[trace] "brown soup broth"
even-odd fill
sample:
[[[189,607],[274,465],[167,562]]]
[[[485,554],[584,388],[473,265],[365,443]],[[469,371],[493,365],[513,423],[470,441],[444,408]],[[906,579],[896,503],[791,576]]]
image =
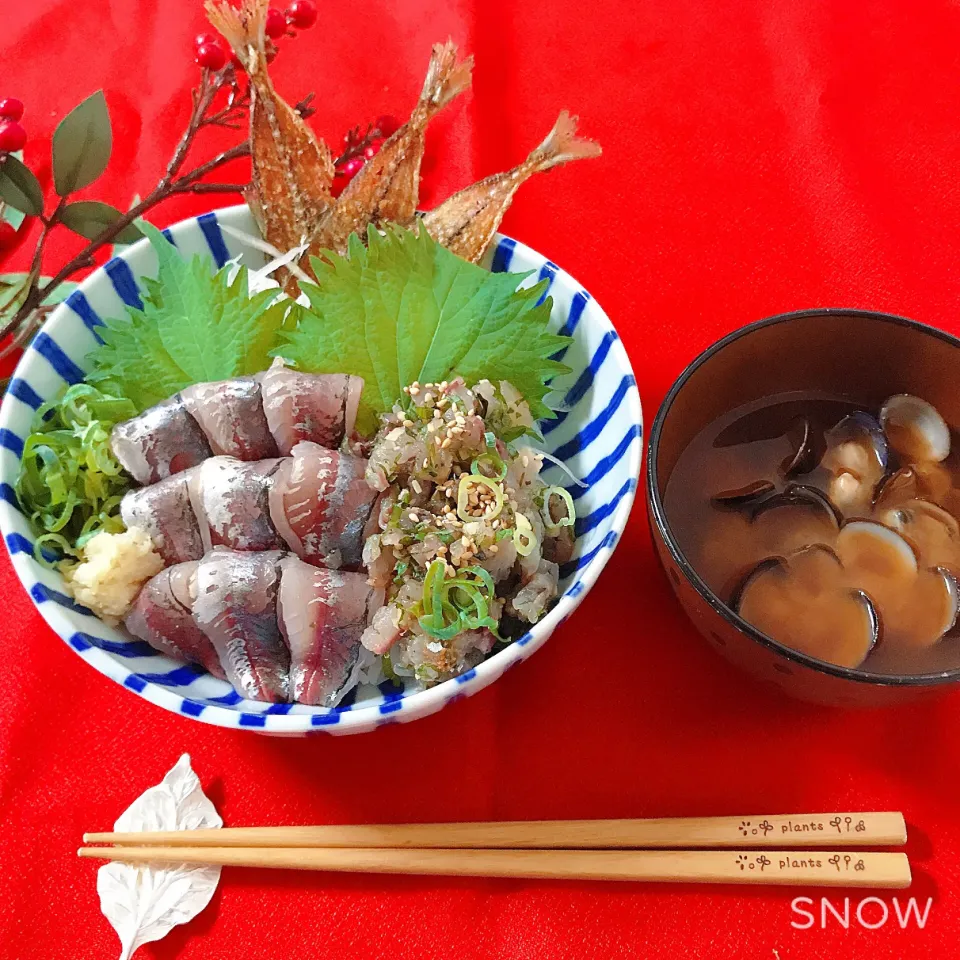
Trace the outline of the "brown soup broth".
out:
[[[682,553],[714,594],[734,609],[751,574],[766,559],[811,554],[802,548],[822,542],[829,547],[804,575],[815,578],[811,597],[834,592],[838,598],[773,609],[759,628],[780,641],[821,659],[883,674],[928,674],[960,666],[960,627],[954,625],[939,642],[916,644],[890,640],[896,618],[922,617],[928,602],[922,590],[904,589],[896,612],[882,596],[871,614],[876,621],[875,645],[862,647],[859,655],[851,652],[849,638],[841,636],[860,615],[850,604],[850,594],[861,588],[869,595],[876,579],[852,577],[824,560],[834,552],[838,535],[827,514],[812,510],[776,510],[757,513],[753,507],[719,506],[713,500],[720,494],[756,486],[763,480],[774,487],[770,494],[782,493],[791,482],[828,492],[832,475],[816,459],[786,478],[785,469],[797,451],[796,424],[805,420],[820,438],[848,414],[866,408],[846,398],[813,392],[792,392],[764,398],[734,409],[702,429],[680,455],[666,485],[663,506]],[[960,456],[956,432],[952,429],[951,455],[936,467],[946,493],[934,500],[955,517],[960,515]],[[844,525],[860,519],[878,521],[881,515],[870,497],[863,503],[844,506],[840,520]],[[790,627],[802,621],[807,635],[815,621],[816,641],[795,642]],[[960,575],[960,539],[954,564],[952,552],[946,563],[937,558],[936,565]],[[905,465],[891,448],[887,474]],[[921,575],[930,580],[934,575],[920,563]],[[876,418],[879,411],[865,410]],[[766,579],[779,575],[775,569]]]

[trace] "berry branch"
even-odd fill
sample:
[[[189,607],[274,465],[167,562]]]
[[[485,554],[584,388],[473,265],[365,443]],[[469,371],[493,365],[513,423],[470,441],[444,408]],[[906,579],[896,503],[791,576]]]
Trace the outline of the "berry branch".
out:
[[[193,192],[241,193],[246,185],[233,183],[200,183],[202,179],[234,159],[249,155],[249,143],[245,141],[185,173],[181,172],[197,136],[205,128],[216,126],[236,128],[249,109],[249,87],[241,86],[234,66],[228,65],[216,72],[205,66],[199,86],[192,92],[193,108],[188,125],[161,179],[150,193],[130,210],[121,214],[92,235],[89,243],[45,283],[39,277],[45,243],[51,231],[62,223],[67,204],[66,197],[61,197],[50,215],[38,214],[43,227],[28,275],[32,280],[22,297],[20,307],[0,329],[0,342],[19,329],[45,300],[65,281],[78,271],[95,263],[95,253],[114,241],[138,219],[171,196]],[[19,346],[20,337],[16,337],[0,353],[0,358]],[[227,90],[225,106],[214,108],[220,93]]]
[[[200,132],[211,127],[239,130],[247,125],[251,104],[251,86],[237,59],[229,60],[223,40],[208,33],[195,37],[195,60],[202,71],[200,82],[191,92],[192,107],[189,121],[160,180],[150,192],[126,213],[94,201],[71,202],[71,194],[94,182],[107,166],[112,138],[109,115],[101,92],[94,94],[72,111],[58,126],[53,139],[53,167],[56,202],[49,214],[39,182],[18,157],[28,137],[21,122],[25,106],[15,98],[0,99],[0,256],[15,243],[23,217],[34,216],[42,225],[28,273],[0,276],[0,359],[28,344],[63,293],[65,283],[80,270],[95,266],[98,253],[109,244],[133,242],[141,236],[137,221],[172,196],[187,194],[243,194],[248,184],[206,179],[233,160],[251,155],[248,139],[185,171],[188,158]],[[344,151],[335,161],[333,192],[337,196],[400,124],[394,117],[383,115],[370,125],[354,127],[344,138]],[[318,16],[314,0],[293,0],[285,11],[269,9],[266,26],[268,61],[277,55],[276,40],[313,26]],[[58,227],[67,227],[90,242],[51,276],[45,276],[42,269],[48,236]],[[314,113],[312,92],[294,107],[306,119]],[[7,385],[0,379],[0,393]]]

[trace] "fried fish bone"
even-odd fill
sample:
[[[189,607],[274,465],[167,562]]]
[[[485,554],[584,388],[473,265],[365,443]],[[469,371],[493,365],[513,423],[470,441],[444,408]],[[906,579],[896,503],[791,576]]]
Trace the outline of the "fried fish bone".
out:
[[[251,93],[250,134],[252,161],[252,194],[248,199],[264,238],[282,252],[304,243],[313,227],[333,203],[331,188],[335,171],[333,158],[327,145],[316,137],[296,110],[278,96],[269,77],[265,48],[265,24],[269,0],[243,0],[235,7],[227,0],[206,0],[206,10],[210,23],[225,37],[249,76]],[[295,291],[294,279],[289,274],[284,285],[288,293]]]
[[[482,258],[518,188],[533,175],[577,159],[600,156],[600,144],[576,136],[577,119],[564,110],[545,140],[519,165],[511,170],[490,176],[456,193],[423,217],[422,224],[441,245],[467,260],[477,262]]]
[[[312,250],[317,253],[327,248],[345,255],[349,236],[354,233],[363,234],[370,223],[383,220],[405,223],[411,222],[416,212],[419,193],[420,167],[424,149],[424,134],[429,121],[445,106],[470,86],[473,57],[458,61],[456,45],[448,43],[434,45],[422,93],[409,121],[385,141],[378,153],[363,166],[335,203],[321,219],[312,238]]]

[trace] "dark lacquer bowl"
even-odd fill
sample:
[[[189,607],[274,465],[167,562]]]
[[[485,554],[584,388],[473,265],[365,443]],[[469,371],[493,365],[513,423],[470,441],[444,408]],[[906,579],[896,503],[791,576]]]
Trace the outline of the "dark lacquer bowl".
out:
[[[960,640],[945,641],[956,646],[955,659],[938,672],[912,675],[881,674],[829,664],[775,642],[738,616],[710,590],[684,555],[675,536],[664,503],[665,490],[679,456],[697,433],[721,416],[746,403],[784,392],[816,390],[843,396],[868,409],[877,409],[886,397],[899,393],[918,394],[936,406],[949,424],[960,425],[960,339],[899,316],[849,309],[817,309],[775,316],[747,326],[723,338],[694,360],[673,384],[658,412],[648,440],[647,502],[655,546],[676,596],[699,632],[728,660],[799,699],[833,705],[876,705],[892,703],[960,684]]]

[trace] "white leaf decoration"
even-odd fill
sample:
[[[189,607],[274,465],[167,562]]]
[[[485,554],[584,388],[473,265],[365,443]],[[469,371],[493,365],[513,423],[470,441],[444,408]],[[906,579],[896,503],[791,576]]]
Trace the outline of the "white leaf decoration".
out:
[[[188,922],[204,909],[212,898],[219,881],[221,870],[220,866],[127,864],[112,861],[99,869],[97,883],[102,911],[119,936],[121,943],[120,960],[128,960],[141,945],[161,939],[175,926]],[[212,803],[203,792],[199,781],[191,766],[189,756],[185,753],[159,784],[146,790],[115,822],[115,831],[122,832],[222,828],[223,822]]]

